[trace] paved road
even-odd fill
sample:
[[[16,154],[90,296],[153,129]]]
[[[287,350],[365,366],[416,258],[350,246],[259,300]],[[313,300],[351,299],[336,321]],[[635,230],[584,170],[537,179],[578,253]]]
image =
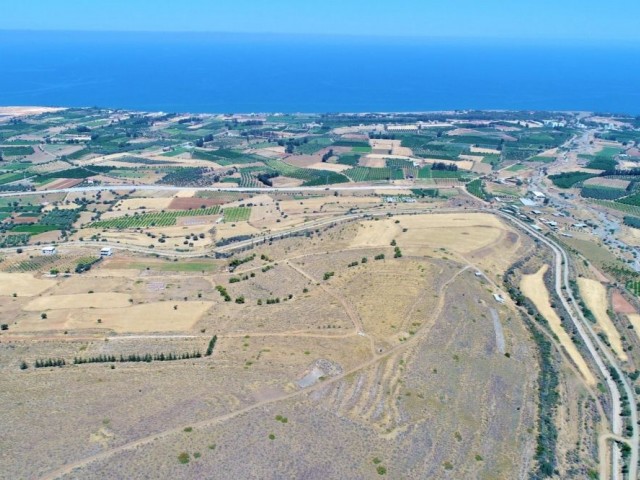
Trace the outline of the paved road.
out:
[[[637,466],[639,455],[639,440],[637,407],[634,394],[615,358],[599,338],[583,315],[581,310],[574,297],[569,282],[569,260],[567,254],[561,246],[552,240],[540,234],[521,221],[506,214],[497,213],[517,225],[531,236],[539,240],[546,245],[553,251],[555,258],[555,291],[568,315],[606,382],[611,396],[611,422],[613,434],[618,437],[623,437],[621,410],[621,397],[618,385],[614,380],[604,360],[617,372],[622,381],[631,412],[630,420],[633,427],[632,437],[628,440],[631,450],[629,478],[637,479]],[[612,460],[612,479],[619,479],[620,461],[620,452],[618,446],[614,442]],[[601,478],[606,478],[608,472],[601,471]],[[601,470],[603,466],[601,461]]]
[[[336,185],[324,187],[230,187],[181,187],[166,185],[128,185],[100,185],[57,189],[33,191],[0,193],[0,197],[33,196],[60,193],[77,193],[107,191],[119,191],[123,190],[130,191],[194,191],[232,192],[255,193],[277,193],[316,192],[364,191],[379,190],[402,192],[417,188],[434,188],[443,189],[460,187],[455,185],[443,185],[439,184],[429,185],[399,185],[391,184],[369,185]]]

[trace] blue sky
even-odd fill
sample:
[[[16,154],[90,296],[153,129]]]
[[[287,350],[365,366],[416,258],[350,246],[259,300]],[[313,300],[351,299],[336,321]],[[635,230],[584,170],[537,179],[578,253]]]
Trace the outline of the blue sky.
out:
[[[613,40],[640,42],[640,30],[637,26],[640,10],[640,0],[615,0],[606,2],[596,0],[340,0],[163,0],[5,0],[0,8],[0,29],[57,30],[189,31],[329,34],[477,38],[604,41]]]

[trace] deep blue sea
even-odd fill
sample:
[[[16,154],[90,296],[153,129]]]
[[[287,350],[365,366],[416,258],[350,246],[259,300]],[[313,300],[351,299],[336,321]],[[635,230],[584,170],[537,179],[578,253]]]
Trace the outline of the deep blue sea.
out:
[[[69,33],[0,32],[0,105],[94,106],[172,112],[343,112],[477,109],[585,110],[640,114],[640,45],[614,45],[536,44],[463,40],[426,40],[215,34]]]

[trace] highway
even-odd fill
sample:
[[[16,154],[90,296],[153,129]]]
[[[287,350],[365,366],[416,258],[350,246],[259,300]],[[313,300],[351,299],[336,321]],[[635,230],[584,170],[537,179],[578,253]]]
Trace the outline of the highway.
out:
[[[426,185],[397,185],[391,184],[369,185],[340,185],[309,187],[193,187],[182,187],[167,185],[128,185],[100,185],[55,189],[18,192],[6,192],[0,193],[0,197],[15,197],[32,196],[63,193],[79,193],[109,191],[171,191],[175,192],[186,191],[234,192],[249,193],[308,193],[354,191],[364,191],[381,190],[402,192],[417,188],[435,188],[442,189],[459,187],[459,185],[444,185],[440,184]]]

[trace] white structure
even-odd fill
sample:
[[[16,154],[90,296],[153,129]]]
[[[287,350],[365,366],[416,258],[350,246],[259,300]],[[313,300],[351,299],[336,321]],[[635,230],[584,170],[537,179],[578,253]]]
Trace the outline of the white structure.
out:
[[[542,192],[538,191],[531,191],[531,195],[532,194],[534,198],[539,199],[541,200],[546,198],[546,197]]]
[[[100,251],[100,256],[103,257],[108,257],[112,256],[113,252],[111,247],[102,247]]]
[[[42,254],[45,255],[54,255],[58,252],[57,251],[55,246],[46,246],[42,248]]]
[[[387,125],[386,127],[387,131],[418,131],[420,127],[416,124],[408,124],[406,125]]]
[[[505,301],[503,297],[501,295],[497,294],[494,293],[493,296],[496,302],[503,304],[505,303]]]

